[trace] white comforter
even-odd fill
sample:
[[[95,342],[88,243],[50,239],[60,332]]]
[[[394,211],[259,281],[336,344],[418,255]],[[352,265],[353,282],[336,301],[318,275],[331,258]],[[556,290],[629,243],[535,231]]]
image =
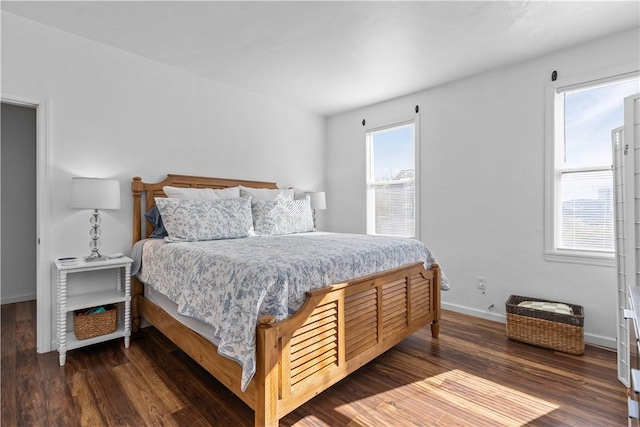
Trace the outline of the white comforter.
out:
[[[241,386],[244,391],[255,373],[255,330],[258,317],[265,314],[275,315],[277,322],[296,312],[304,302],[306,291],[422,261],[428,269],[436,260],[424,244],[415,239],[362,235],[313,232],[280,236],[268,236],[186,243],[168,243],[160,239],[145,240],[139,278],[177,304],[179,314],[201,320],[212,327],[219,353],[238,362],[243,370]],[[446,290],[450,287],[443,273],[441,288]]]

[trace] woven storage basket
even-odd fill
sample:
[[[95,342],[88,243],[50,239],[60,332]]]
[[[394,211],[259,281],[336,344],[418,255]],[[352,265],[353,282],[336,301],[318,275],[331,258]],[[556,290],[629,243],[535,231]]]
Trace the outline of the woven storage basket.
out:
[[[518,304],[523,301],[542,301],[556,303],[561,302],[542,300],[538,298],[511,295],[506,304],[507,319],[506,324],[506,332],[508,337],[515,340],[548,348],[571,354],[579,355],[584,353],[584,310],[582,306],[568,303],[564,303],[572,308],[574,314],[567,314],[557,313],[524,307],[519,307]]]
[[[78,315],[81,313],[91,309],[78,310],[73,312],[73,327],[74,333],[77,339],[82,340],[111,333],[116,330],[117,318],[117,310],[115,305],[109,305],[104,307],[106,311],[102,313],[86,315]]]

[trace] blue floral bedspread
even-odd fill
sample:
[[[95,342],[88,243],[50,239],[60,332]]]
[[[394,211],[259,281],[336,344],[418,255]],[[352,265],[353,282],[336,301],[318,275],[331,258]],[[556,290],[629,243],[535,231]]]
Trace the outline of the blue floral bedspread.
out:
[[[177,304],[179,314],[197,319],[211,326],[220,354],[238,362],[243,368],[241,387],[243,392],[255,373],[255,331],[258,317],[265,314],[273,315],[280,321],[295,313],[305,301],[306,291],[422,261],[427,269],[436,261],[429,249],[420,241],[407,238],[334,233],[311,232],[296,234],[181,243],[168,243],[161,239],[145,240],[142,256],[139,278]],[[443,273],[441,287],[444,291],[449,289],[448,281]]]

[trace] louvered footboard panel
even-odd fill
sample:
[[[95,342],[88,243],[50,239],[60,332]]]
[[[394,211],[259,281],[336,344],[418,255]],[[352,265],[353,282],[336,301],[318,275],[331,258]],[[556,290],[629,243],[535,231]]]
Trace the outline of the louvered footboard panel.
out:
[[[431,295],[432,279],[427,279],[421,274],[415,274],[410,277],[411,285],[411,320],[414,321],[423,317],[429,316],[432,312],[432,302]]]
[[[383,340],[394,334],[399,330],[404,329],[408,323],[408,286],[406,278],[404,278],[387,284],[382,287],[382,310]]]
[[[315,309],[313,313],[303,325],[292,337],[290,342],[291,350],[290,365],[291,387],[295,385],[306,378],[326,369],[337,365],[338,359],[338,309],[336,300]]]
[[[352,359],[351,358],[376,345],[378,341],[377,292],[377,288],[373,287],[346,297],[345,298],[345,344],[346,360]]]

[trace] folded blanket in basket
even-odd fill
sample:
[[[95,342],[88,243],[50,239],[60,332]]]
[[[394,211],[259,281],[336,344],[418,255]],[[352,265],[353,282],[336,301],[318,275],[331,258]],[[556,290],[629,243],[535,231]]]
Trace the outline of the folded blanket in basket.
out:
[[[518,304],[519,307],[524,307],[556,313],[572,315],[574,314],[572,308],[566,304],[560,303],[540,301],[523,301]]]

